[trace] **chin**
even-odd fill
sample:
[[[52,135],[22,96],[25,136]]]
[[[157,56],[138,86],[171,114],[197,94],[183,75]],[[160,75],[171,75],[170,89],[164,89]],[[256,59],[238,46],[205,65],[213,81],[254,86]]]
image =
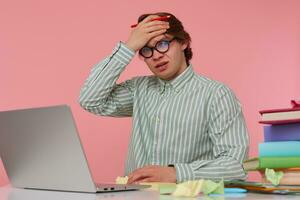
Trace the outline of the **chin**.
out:
[[[169,74],[171,73],[167,71],[168,69],[167,70],[160,73],[154,73],[154,75],[161,79],[168,81],[173,79],[174,75],[175,74]]]
[[[170,76],[158,76],[159,78],[164,80],[167,81],[172,80],[172,77]]]

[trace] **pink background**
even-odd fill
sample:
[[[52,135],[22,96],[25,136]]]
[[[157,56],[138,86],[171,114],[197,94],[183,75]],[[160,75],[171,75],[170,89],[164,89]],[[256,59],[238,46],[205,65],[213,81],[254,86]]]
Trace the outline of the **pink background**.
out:
[[[123,174],[124,164],[131,127],[131,118],[120,119],[94,116],[82,110],[77,103],[80,88],[89,73],[92,66],[101,59],[109,54],[119,40],[126,40],[130,32],[129,26],[134,23],[139,15],[146,12],[161,11],[173,12],[184,24],[187,31],[191,33],[194,56],[192,61],[195,71],[217,80],[224,82],[232,88],[242,103],[251,139],[250,156],[257,155],[257,144],[262,141],[262,126],[257,123],[260,118],[258,113],[259,109],[289,107],[289,99],[300,98],[299,86],[300,64],[300,0],[269,0],[185,1],[179,0],[167,1],[163,0],[157,1],[119,1],[115,0],[103,1],[96,0],[82,1],[67,0],[63,1],[40,1],[36,0],[18,1],[14,0],[6,1],[1,0],[0,8],[0,110],[4,110],[60,104],[69,104],[72,108],[95,181],[114,181],[115,177]],[[121,81],[136,75],[151,74],[145,64],[136,57],[121,76]],[[8,184],[8,180],[0,161],[0,185]],[[257,179],[256,174],[250,175],[250,179]]]

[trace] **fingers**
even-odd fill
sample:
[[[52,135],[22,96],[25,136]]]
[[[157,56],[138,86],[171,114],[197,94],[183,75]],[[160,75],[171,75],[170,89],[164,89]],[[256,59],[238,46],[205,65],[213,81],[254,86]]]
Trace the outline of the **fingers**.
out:
[[[150,15],[152,16],[149,16],[146,18],[141,22],[140,22],[136,28],[138,28],[143,27],[143,28],[155,26],[159,25],[163,26],[169,26],[169,22],[166,21],[156,20],[151,21],[152,19],[158,17],[154,15]],[[168,28],[170,27],[166,27]]]
[[[158,41],[160,41],[165,38],[167,38],[167,35],[165,34],[159,34],[158,36],[154,37],[153,38],[151,41],[153,43],[153,47]]]
[[[146,32],[151,33],[151,32],[163,29],[167,29],[166,30],[170,27],[167,25],[156,25],[154,26],[146,27],[145,30]]]
[[[148,34],[147,33],[148,39],[148,41],[157,36],[161,35],[162,39],[163,37],[162,33],[163,34],[167,32],[167,31],[170,27],[168,22],[158,21],[153,21],[143,25],[145,26],[144,29]]]
[[[150,15],[148,16],[139,23],[143,24],[149,22],[153,19],[157,18],[158,17],[160,16],[158,15]]]
[[[148,26],[145,30],[147,33],[148,41],[155,37],[163,34],[167,32],[167,30],[169,27],[169,25],[167,24],[156,23],[152,24],[152,26]]]
[[[150,34],[149,32],[149,39],[150,37],[149,41],[151,38],[157,37],[156,36],[163,34],[167,31],[167,29],[162,29],[160,30],[151,32]],[[163,35],[162,35],[162,39],[163,37]]]
[[[176,171],[174,168],[168,167],[159,166],[153,165],[149,165],[151,166],[146,166],[142,168],[140,168],[128,175],[128,184],[146,182],[169,182],[176,183]]]
[[[135,182],[139,182],[144,179],[153,177],[154,176],[153,171],[153,166],[149,165],[151,166],[145,166],[142,168],[137,169],[132,172],[132,173],[128,175],[128,184],[134,183]]]
[[[137,181],[137,183],[141,183],[152,182],[159,182],[159,180],[158,180],[153,177],[148,177],[150,178],[139,179],[141,180]]]
[[[149,27],[159,25],[169,25],[169,22],[168,22],[157,20],[153,21],[151,21],[147,23],[146,23],[142,26]]]
[[[128,176],[128,178],[129,178],[127,183],[130,184],[134,183],[135,182],[139,182],[139,181],[150,177],[150,175],[141,173],[138,174],[138,173],[134,174],[132,176]]]

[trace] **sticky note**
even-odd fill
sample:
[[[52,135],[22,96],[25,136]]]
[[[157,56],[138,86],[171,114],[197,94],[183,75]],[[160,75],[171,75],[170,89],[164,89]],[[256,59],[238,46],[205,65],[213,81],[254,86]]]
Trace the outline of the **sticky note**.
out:
[[[164,184],[159,184],[159,190],[160,194],[169,194],[173,193],[176,189],[177,185],[174,183],[162,183]]]
[[[187,181],[179,184],[178,183],[176,189],[172,194],[172,196],[179,197],[196,197],[201,191],[204,180],[200,179],[202,180]]]
[[[115,184],[127,184],[128,180],[128,176],[122,177],[118,177],[120,176],[117,177],[115,182],[117,183]]]
[[[280,181],[283,176],[284,173],[281,171],[276,172],[272,169],[270,169],[266,168],[265,171],[265,175],[267,180],[271,182],[272,184],[276,186],[279,185]]]
[[[203,184],[202,191],[205,195],[212,194],[224,194],[224,184],[223,180],[218,183],[216,183],[210,180],[205,180],[205,182]]]
[[[150,185],[151,187],[152,188],[147,188],[148,190],[152,190],[159,191],[161,195],[162,194],[169,194],[175,191],[176,187],[176,183],[172,183],[156,182],[149,182],[145,183],[139,183],[142,185]]]

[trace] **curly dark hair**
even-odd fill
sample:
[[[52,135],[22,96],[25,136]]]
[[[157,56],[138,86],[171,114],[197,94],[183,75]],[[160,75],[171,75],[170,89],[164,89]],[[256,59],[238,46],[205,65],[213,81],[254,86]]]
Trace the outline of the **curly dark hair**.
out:
[[[190,48],[191,42],[191,38],[188,32],[185,31],[181,21],[176,18],[173,14],[165,12],[156,12],[158,13],[154,13],[142,14],[138,19],[138,23],[145,19],[147,16],[151,15],[166,16],[170,15],[171,16],[168,20],[170,27],[167,31],[166,34],[170,34],[170,35],[174,36],[175,39],[181,43],[187,43],[187,46],[184,52],[187,65],[189,65],[193,55],[191,47]]]

